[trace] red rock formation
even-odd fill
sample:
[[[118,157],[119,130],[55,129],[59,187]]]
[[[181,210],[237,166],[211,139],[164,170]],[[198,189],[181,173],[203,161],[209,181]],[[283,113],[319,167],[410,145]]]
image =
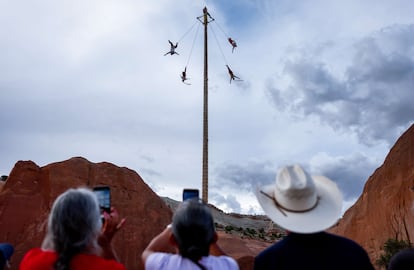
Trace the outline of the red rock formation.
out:
[[[381,248],[386,240],[390,238],[396,238],[400,240],[405,240],[414,241],[414,125],[412,125],[398,140],[389,153],[382,166],[378,168],[368,180],[361,196],[358,200],[344,215],[337,226],[332,229],[333,232],[353,239],[361,244],[368,252],[374,264],[382,253]]]
[[[73,158],[66,161],[51,164],[41,168],[31,161],[21,161],[17,162],[4,186],[0,194],[0,223],[1,241],[6,241],[15,244],[15,253],[12,258],[12,265],[15,270],[23,256],[31,247],[39,247],[44,236],[47,217],[54,199],[60,194],[70,187],[86,186],[107,185],[111,186],[112,203],[118,210],[121,216],[126,217],[127,221],[124,227],[114,239],[115,248],[122,262],[126,264],[128,269],[144,269],[140,260],[140,254],[150,240],[164,228],[171,220],[172,212],[158,196],[147,186],[136,172],[126,168],[121,168],[109,163],[92,163],[82,158]]]
[[[0,185],[0,224],[1,240],[15,244],[15,253],[12,258],[12,269],[16,269],[24,253],[31,248],[39,246],[44,236],[47,217],[54,199],[69,187],[107,185],[111,186],[112,201],[122,216],[127,217],[127,223],[114,240],[115,247],[122,262],[130,269],[143,269],[140,259],[141,252],[152,238],[157,234],[171,221],[172,211],[143,181],[137,173],[127,168],[121,168],[109,163],[93,163],[79,157],[41,167],[30,161],[21,161],[17,162],[6,182]],[[330,231],[350,238],[360,243],[368,252],[373,262],[380,256],[382,244],[391,237],[414,242],[414,124],[398,140],[386,158],[383,165],[369,178],[359,199],[345,214],[336,227]],[[242,270],[251,269],[254,256],[270,244],[250,239],[240,239],[239,237],[220,233],[219,243],[228,254],[236,258]]]
[[[240,270],[249,270],[253,269],[254,257],[260,252],[270,245],[272,244],[270,243],[253,239],[248,239],[237,236],[223,232],[222,230],[218,232],[219,239],[218,243],[223,250],[228,254],[237,260]]]
[[[114,238],[114,245],[122,263],[126,265],[128,269],[144,269],[139,256],[152,238],[164,229],[165,225],[171,222],[172,211],[143,181],[137,173],[127,168],[121,168],[109,163],[93,163],[83,158],[78,157],[61,162],[50,164],[41,168],[31,161],[21,161],[17,162],[6,182],[0,186],[0,223],[1,241],[10,242],[15,246],[15,252],[12,258],[12,269],[17,269],[24,254],[31,248],[40,246],[45,234],[47,218],[52,204],[56,197],[70,187],[107,185],[111,187],[112,204],[117,208],[121,216],[126,217],[127,221],[124,227]],[[254,256],[266,247],[269,243],[248,239],[241,239],[240,237],[219,232],[219,243],[225,252],[234,257],[238,261],[241,270],[252,270]]]

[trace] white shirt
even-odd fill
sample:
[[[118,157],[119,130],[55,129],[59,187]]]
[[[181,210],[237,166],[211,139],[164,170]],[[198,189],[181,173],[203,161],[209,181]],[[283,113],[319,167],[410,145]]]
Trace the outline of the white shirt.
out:
[[[200,270],[200,267],[193,262],[189,259],[181,256],[177,254],[173,254],[157,252],[152,254],[147,258],[145,266],[145,270]],[[237,263],[233,258],[226,256],[207,256],[202,258],[199,262],[201,264],[208,270],[239,270],[239,267]]]

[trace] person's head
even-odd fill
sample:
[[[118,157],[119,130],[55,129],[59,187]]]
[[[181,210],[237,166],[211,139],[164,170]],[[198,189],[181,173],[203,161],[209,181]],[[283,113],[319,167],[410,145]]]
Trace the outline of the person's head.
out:
[[[178,247],[180,255],[187,258],[196,261],[203,256],[208,256],[210,244],[212,244],[217,238],[215,230],[214,221],[209,207],[204,203],[197,199],[187,199],[177,209],[173,216],[172,229],[173,235]]]
[[[395,254],[391,259],[387,269],[392,270],[410,270],[414,269],[414,249],[410,248],[411,249],[405,249]]]
[[[1,243],[0,246],[0,269],[4,269],[4,266],[7,265],[13,253],[14,253],[14,249],[12,245],[8,243]]]
[[[261,187],[256,190],[256,196],[266,215],[281,227],[290,232],[302,233],[306,234],[319,232],[329,228],[335,224],[339,218],[342,210],[342,195],[335,183],[329,179],[323,176],[311,176],[299,165],[282,167],[279,171],[274,184]]]
[[[54,251],[58,253],[58,259],[55,266],[56,269],[69,269],[69,263],[73,256],[88,249],[97,247],[97,239],[102,227],[98,202],[96,195],[90,190],[85,188],[79,188],[68,190],[59,196],[54,203],[48,221],[48,235],[51,246]]]

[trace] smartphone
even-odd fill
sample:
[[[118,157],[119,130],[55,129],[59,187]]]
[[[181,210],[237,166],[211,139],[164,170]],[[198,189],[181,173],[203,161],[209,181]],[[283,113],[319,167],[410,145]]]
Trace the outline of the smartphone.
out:
[[[184,189],[183,192],[183,201],[188,200],[186,199],[197,198],[198,200],[199,196],[199,190],[197,189]]]
[[[93,188],[93,191],[97,196],[100,208],[104,211],[108,213],[110,213],[111,204],[110,187],[106,186],[101,186]]]

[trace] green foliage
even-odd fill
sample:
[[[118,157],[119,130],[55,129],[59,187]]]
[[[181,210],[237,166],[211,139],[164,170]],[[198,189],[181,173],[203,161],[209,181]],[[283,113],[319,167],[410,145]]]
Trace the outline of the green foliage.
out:
[[[272,241],[283,238],[285,236],[284,232],[268,232],[263,228],[257,228],[259,229],[251,228],[246,228],[229,225],[223,225],[215,223],[216,227],[216,228],[223,229],[225,233],[230,234],[236,234],[244,238],[256,239],[260,239],[264,241]]]
[[[233,229],[234,231],[234,227],[230,225],[226,225],[228,226],[224,226],[226,227],[224,228],[226,233],[228,233],[232,231]]]
[[[213,224],[215,224],[215,228],[219,229],[223,229],[225,227],[223,225],[216,222]]]
[[[254,235],[257,233],[255,229],[247,228],[246,229],[246,230],[249,234]]]
[[[284,237],[284,234],[277,232],[279,233],[272,233],[271,235],[271,239],[275,240],[276,239],[280,239]]]
[[[376,262],[376,264],[381,268],[385,267],[383,268],[387,269],[387,267],[392,256],[401,250],[407,248],[411,247],[411,243],[409,241],[403,240],[399,240],[390,238],[384,243],[383,248],[383,253],[380,257]]]
[[[9,176],[3,175],[1,177],[1,181],[6,181],[8,177]]]

